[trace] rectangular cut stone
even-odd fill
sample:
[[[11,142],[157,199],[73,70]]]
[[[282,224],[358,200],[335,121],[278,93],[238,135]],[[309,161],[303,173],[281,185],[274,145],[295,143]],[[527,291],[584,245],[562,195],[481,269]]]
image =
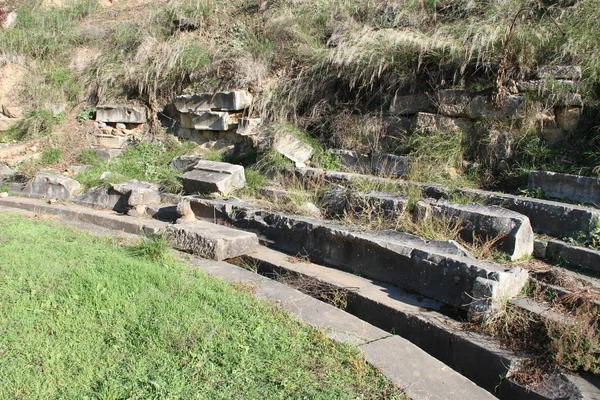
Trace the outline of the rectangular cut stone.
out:
[[[280,132],[275,135],[273,143],[273,148],[278,152],[298,165],[302,165],[310,159],[314,153],[314,149],[308,144],[288,133]]]
[[[593,231],[596,227],[597,222],[600,218],[600,210],[576,205],[546,200],[500,193],[491,192],[474,189],[459,189],[458,193],[464,195],[473,197],[481,200],[487,204],[495,205],[515,211],[528,217],[532,226],[534,231],[537,232],[559,237],[566,236],[579,232],[583,232],[587,233]]]
[[[177,110],[182,113],[188,113],[200,111],[220,110],[223,111],[239,111],[248,108],[252,102],[252,96],[248,91],[242,90],[235,90],[227,92],[218,92],[214,94],[206,93],[202,93],[178,96],[175,100],[174,104]]]
[[[228,227],[198,220],[168,226],[165,233],[168,240],[173,246],[184,251],[191,252],[207,258],[219,261],[240,256],[246,254],[254,249],[258,244],[258,239],[256,234],[242,231]]]
[[[437,201],[421,201],[417,203],[417,209],[422,211],[421,214],[427,214],[439,217],[449,218],[459,221],[463,229],[462,234],[465,240],[473,240],[473,234],[482,240],[500,238],[496,245],[508,254],[513,261],[533,253],[534,234],[528,218],[519,213],[495,206],[485,206],[477,203],[459,204],[439,200]]]
[[[578,66],[565,66],[544,66],[540,67],[537,71],[537,78],[546,78],[563,79],[576,80],[580,79],[582,75],[582,69]]]
[[[108,135],[96,134],[95,137],[96,141],[96,145],[102,148],[109,149],[119,149],[124,148],[129,138],[125,136],[118,136]]]
[[[600,180],[596,178],[567,174],[545,171],[530,171],[528,178],[528,189],[541,189],[547,197],[566,200],[600,205]]]
[[[197,130],[218,131],[225,131],[233,128],[237,126],[237,122],[234,122],[230,114],[226,112],[207,111],[205,112],[200,112],[180,113],[180,120],[182,128]]]
[[[339,157],[340,162],[343,167],[350,170],[367,173],[371,172],[371,157],[367,154],[357,152],[349,150],[337,149],[330,149],[329,152]]]
[[[494,284],[494,291],[489,294],[508,298],[517,294],[526,282],[528,274],[520,268],[506,269],[500,266],[471,258],[460,249],[447,242],[427,242],[415,236],[392,231],[378,232],[359,232],[349,231],[347,227],[341,224],[309,218],[284,215],[267,211],[253,211],[245,208],[243,212],[236,213],[234,209],[229,212],[230,221],[240,227],[259,233],[272,242],[272,246],[282,251],[292,254],[306,254],[315,262],[319,262],[352,272],[430,297],[463,310],[468,310],[473,300],[472,296],[476,278],[482,277]]]
[[[413,118],[410,128],[410,132],[427,133],[443,132],[446,133],[454,133],[458,134],[469,131],[472,127],[472,123],[465,119],[448,117],[442,115],[420,112],[413,117]]]
[[[145,107],[129,106],[120,106],[102,105],[96,107],[96,121],[112,123],[127,123],[138,124],[147,122],[147,110]]]
[[[394,99],[390,108],[390,114],[395,115],[411,115],[420,112],[426,112],[431,113],[435,112],[435,106],[428,94],[420,93],[420,94],[397,96]]]
[[[464,90],[442,90],[438,92],[438,112],[443,115],[454,117],[466,117],[472,119],[490,119],[495,120],[520,118],[523,110],[524,98],[520,96],[509,95],[501,105],[495,104],[491,95],[476,93],[471,93]]]
[[[183,174],[182,178],[185,190],[189,193],[212,193],[217,192],[222,194],[226,194],[236,189],[240,189],[244,187],[246,182],[245,179],[244,167],[240,165],[235,165],[227,163],[202,160],[195,165],[193,169]]]
[[[409,157],[390,154],[373,154],[371,161],[371,167],[374,173],[385,176],[400,177],[405,175],[408,173],[409,163]]]
[[[570,265],[589,269],[598,273],[600,272],[600,251],[583,247],[571,245],[571,244],[558,240],[549,240],[546,245],[545,250],[545,258],[564,261]]]

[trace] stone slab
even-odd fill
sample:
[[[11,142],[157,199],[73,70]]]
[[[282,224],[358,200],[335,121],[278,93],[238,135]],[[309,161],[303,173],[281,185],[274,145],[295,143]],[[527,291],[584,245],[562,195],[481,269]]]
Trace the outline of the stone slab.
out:
[[[572,245],[563,241],[553,239],[546,241],[538,241],[544,244],[537,247],[545,249],[543,253],[538,252],[540,257],[550,259],[556,261],[563,261],[572,266],[582,267],[595,272],[600,273],[600,251],[584,247]]]
[[[338,149],[330,149],[329,152],[339,157],[340,162],[341,166],[346,169],[359,172],[368,173],[371,171],[371,156],[368,154],[361,153],[350,150]]]
[[[130,106],[100,105],[96,107],[96,121],[108,123],[126,123],[139,124],[147,122],[147,111],[146,107]]]
[[[466,119],[451,117],[432,113],[418,112],[412,119],[409,131],[424,134],[432,134],[438,132],[460,134],[469,132],[472,127],[472,122]]]
[[[234,91],[211,93],[202,93],[177,96],[174,102],[175,107],[179,112],[184,113],[215,110],[230,111],[238,111],[248,108],[252,103],[252,96],[247,90],[232,90]]]
[[[128,136],[119,136],[99,134],[95,134],[95,139],[96,145],[102,148],[109,149],[121,149],[125,147],[128,141]]]
[[[95,208],[110,209],[121,212],[125,211],[127,207],[126,200],[124,199],[122,194],[111,191],[110,189],[104,186],[98,186],[86,190],[73,198],[72,201],[77,204]]]
[[[244,166],[220,162],[201,160],[189,171],[183,174],[182,179],[185,190],[189,193],[212,193],[217,192],[223,194],[227,194],[237,189],[243,188],[246,184]]]
[[[25,184],[23,185],[14,185],[10,188],[13,192],[18,187],[17,192],[22,195],[33,197],[38,197],[61,200],[65,200],[74,196],[75,194],[81,187],[80,183],[72,179],[59,174],[42,173],[37,175]]]
[[[219,261],[226,259],[240,256],[246,254],[258,245],[258,237],[253,233],[247,232],[203,221],[191,221],[168,226],[166,233],[166,237],[173,246],[181,250]]]
[[[577,80],[582,77],[582,72],[581,67],[577,66],[565,65],[552,65],[548,66],[543,66],[537,69],[537,77],[541,79],[545,78],[562,79]]]
[[[406,156],[401,156],[390,154],[374,154],[371,159],[371,168],[374,173],[382,176],[401,177],[407,174],[409,170],[410,159]]]
[[[288,133],[282,132],[275,133],[272,146],[276,151],[292,161],[298,166],[304,166],[306,162],[308,162],[314,153],[314,149],[308,144]]]
[[[479,93],[473,93],[463,90],[451,90],[442,90],[437,93],[438,112],[443,115],[454,117],[464,117],[472,119],[489,119],[494,120],[513,119],[520,118],[523,112],[524,96],[519,96],[509,95],[505,100],[504,104],[500,105],[495,104],[491,95]]]
[[[359,346],[368,362],[380,370],[394,383],[407,393],[413,400],[455,399],[470,400],[495,399],[496,397],[476,385],[441,362],[431,357],[423,356],[423,352],[417,346],[398,336],[394,336]]]
[[[122,195],[126,201],[128,207],[134,207],[140,205],[160,204],[161,200],[161,194],[158,185],[147,182],[135,180],[132,180],[127,182],[112,185],[111,190],[116,193]]]
[[[545,171],[530,171],[528,178],[528,189],[541,189],[544,194],[548,197],[558,199],[565,199],[569,201],[588,203],[600,206],[600,180],[596,178]]]
[[[238,126],[236,134],[243,136],[253,136],[259,134],[259,130],[263,122],[262,118],[250,118],[244,117],[238,119]]]
[[[487,206],[475,203],[465,204],[459,204],[441,200],[434,201],[426,200],[417,202],[416,207],[422,217],[435,216],[459,221],[463,230],[461,234],[465,240],[472,241],[474,235],[481,240],[493,240],[499,237],[496,246],[510,255],[511,260],[517,260],[532,254],[534,245],[534,234],[528,218],[521,214],[496,206]]]
[[[435,112],[435,104],[429,95],[425,93],[418,93],[420,94],[395,96],[389,111],[391,115],[411,115],[420,112],[428,112],[432,113]]]
[[[181,127],[201,131],[227,131],[237,127],[237,123],[228,112],[209,111],[197,111],[199,112],[181,113],[180,118]]]
[[[182,155],[176,157],[172,159],[170,163],[172,167],[179,171],[186,172],[190,170],[201,160],[201,156],[187,155]]]

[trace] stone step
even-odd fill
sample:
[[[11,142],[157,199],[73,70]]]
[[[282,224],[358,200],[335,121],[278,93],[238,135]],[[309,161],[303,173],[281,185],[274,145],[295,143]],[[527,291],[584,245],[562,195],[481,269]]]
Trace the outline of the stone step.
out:
[[[241,265],[252,265],[260,274],[277,279],[284,276],[285,281],[293,281],[296,276],[302,281],[312,280],[346,294],[346,311],[384,330],[393,332],[400,337],[406,339],[440,361],[462,374],[473,382],[502,399],[554,399],[550,387],[539,391],[537,387],[525,387],[513,381],[510,376],[500,381],[498,377],[508,374],[530,356],[517,354],[502,347],[498,341],[490,337],[476,332],[466,331],[460,322],[444,313],[444,306],[440,302],[404,291],[396,287],[332,268],[317,264],[262,246],[237,261]],[[571,382],[575,377],[570,375],[566,377],[548,377],[548,381],[569,387],[575,394],[580,387]],[[378,356],[388,360],[387,365],[393,362],[395,352],[388,355],[379,352]],[[396,363],[403,364],[398,357]]]
[[[528,177],[528,188],[533,190],[538,189],[542,191],[544,195],[550,198],[591,204],[597,207],[600,206],[600,180],[597,178],[568,174],[545,171],[530,171]]]
[[[521,268],[508,269],[498,265],[474,259],[452,243],[440,241],[425,241],[417,236],[394,231],[360,232],[340,223],[278,213],[254,208],[237,200],[213,200],[195,196],[184,196],[179,206],[179,210],[187,210],[198,218],[214,221],[218,220],[258,234],[272,243],[278,249],[286,252],[303,254],[316,261],[342,269],[347,270],[434,298],[461,310],[478,312],[493,308],[500,297],[510,297],[516,295],[527,281],[527,273]]]
[[[554,239],[547,240],[541,239],[537,239],[534,244],[534,248],[536,257],[550,260],[556,262],[565,262],[571,266],[584,268],[595,274],[600,274],[600,251],[581,246],[577,246],[560,240]]]
[[[600,217],[600,210],[594,208],[575,205],[553,201],[493,192],[475,189],[459,189],[452,191],[440,185],[383,178],[366,175],[312,168],[297,168],[290,171],[298,178],[320,182],[325,181],[339,184],[367,180],[371,182],[394,186],[403,191],[411,187],[420,189],[424,195],[436,199],[447,198],[453,193],[489,205],[499,206],[519,213],[528,217],[532,227],[535,232],[547,234],[556,237],[563,237],[579,232],[589,233],[595,230]]]
[[[226,263],[218,263],[201,260],[191,260],[192,264],[211,275],[220,277],[230,282],[252,282],[254,286],[253,292],[257,297],[273,300],[278,305],[302,320],[325,331],[329,337],[337,341],[354,344],[363,352],[367,361],[381,371],[385,376],[402,389],[412,399],[452,399],[456,398],[467,399],[494,399],[495,397],[443,363],[429,355],[411,342],[399,336],[395,336],[364,321],[351,314],[315,299],[297,290],[275,281],[267,280],[254,273]]]

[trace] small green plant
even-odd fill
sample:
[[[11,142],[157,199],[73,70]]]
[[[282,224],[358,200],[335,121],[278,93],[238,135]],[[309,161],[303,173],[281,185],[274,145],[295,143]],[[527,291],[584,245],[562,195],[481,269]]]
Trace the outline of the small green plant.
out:
[[[539,188],[530,188],[520,189],[518,190],[518,194],[522,196],[540,199],[545,199],[547,198],[544,193],[542,189],[538,187]]]
[[[94,107],[84,107],[76,116],[76,120],[80,123],[81,123],[87,120],[92,120],[94,117],[96,112],[96,108]]]
[[[60,162],[64,152],[60,149],[52,148],[48,148],[43,151],[40,160],[40,164],[43,166],[49,166],[57,164]]]
[[[167,239],[163,236],[154,236],[150,238],[144,238],[138,243],[130,247],[130,249],[135,256],[144,258],[154,262],[166,261],[170,259],[170,248]]]
[[[27,114],[24,120],[16,125],[10,130],[9,135],[14,139],[19,141],[37,138],[50,134],[56,126],[62,123],[66,120],[66,116],[63,113],[56,115],[51,111],[46,109],[36,109]]]
[[[93,150],[89,149],[82,149],[76,158],[76,161],[84,165],[96,166],[100,164],[101,162],[97,152]]]
[[[252,196],[256,196],[261,188],[265,186],[268,182],[268,178],[263,175],[259,170],[252,168],[245,168],[245,171],[246,185],[240,192],[241,195]]]

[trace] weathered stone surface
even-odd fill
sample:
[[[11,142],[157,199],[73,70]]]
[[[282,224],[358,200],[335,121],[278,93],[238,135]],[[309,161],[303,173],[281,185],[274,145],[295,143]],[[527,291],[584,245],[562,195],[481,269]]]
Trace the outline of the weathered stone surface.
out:
[[[595,229],[596,223],[600,218],[600,210],[569,204],[552,201],[485,191],[473,189],[462,189],[457,192],[464,195],[479,199],[486,204],[495,205],[515,211],[528,217],[532,226],[534,231],[537,232],[559,237],[566,236],[578,232],[590,232]]]
[[[600,180],[596,178],[567,174],[545,171],[530,171],[528,178],[528,189],[541,189],[546,196],[552,198],[600,205]]]
[[[111,210],[122,212],[126,210],[127,206],[126,200],[124,199],[122,194],[115,192],[104,186],[99,186],[88,189],[72,199],[74,203],[91,207],[96,208],[113,209]]]
[[[405,175],[408,173],[409,165],[409,157],[389,154],[373,154],[371,161],[371,167],[373,172],[379,175],[385,176],[400,177]]]
[[[198,130],[215,131],[226,131],[237,127],[236,123],[229,113],[225,112],[211,111],[204,111],[206,112],[198,111],[200,112],[182,113],[180,115],[180,121],[183,128]]]
[[[170,225],[167,229],[165,234],[170,243],[174,246],[182,250],[187,251],[218,261],[243,255],[253,250],[258,244],[258,238],[254,233],[246,232],[231,228],[199,220]]]
[[[346,188],[340,185],[333,185],[326,191],[320,200],[320,203],[325,212],[328,217],[343,216],[346,211],[347,206],[350,194],[350,191]]]
[[[592,271],[600,272],[600,251],[584,247],[573,245],[559,240],[554,239],[550,240],[536,240],[536,256],[543,258],[547,258],[554,261],[560,261],[565,262],[572,266],[586,268]]]
[[[564,94],[553,94],[548,97],[548,102],[555,105],[555,107],[566,107],[570,108],[573,107],[577,107],[581,108],[584,104],[581,94],[577,93],[568,93]]]
[[[65,200],[71,198],[81,187],[80,183],[72,179],[59,174],[42,173],[37,175],[27,183],[25,185],[19,192],[24,195],[35,197],[43,197],[53,199]]]
[[[577,87],[573,81],[569,80],[554,80],[550,81],[546,80],[531,80],[533,81],[516,82],[517,89],[521,92],[533,92],[538,94],[543,95],[554,92],[575,91]]]
[[[188,155],[183,155],[175,157],[171,161],[171,166],[177,170],[182,171],[188,171],[192,169],[202,158],[198,156]]]
[[[277,132],[274,137],[272,147],[278,152],[287,158],[296,163],[297,166],[304,166],[307,161],[311,158],[314,153],[314,149],[308,144],[298,139],[291,134],[283,132]]]
[[[108,149],[121,149],[125,147],[129,139],[125,136],[119,136],[100,134],[95,134],[96,144],[100,147]]]
[[[420,94],[397,96],[394,99],[390,108],[390,113],[397,115],[410,115],[422,112],[435,113],[435,106],[433,101],[428,94],[420,93]]]
[[[349,201],[349,205],[352,211],[359,213],[370,212],[381,213],[385,216],[395,217],[400,215],[405,212],[409,202],[409,200],[407,196],[372,191],[366,194],[356,193],[352,193]]]
[[[473,240],[473,235],[484,240],[492,240],[498,238],[497,246],[508,254],[513,261],[533,253],[534,234],[528,218],[521,214],[496,206],[485,206],[477,203],[459,204],[440,200],[436,201],[421,201],[417,203],[417,208],[423,217],[434,216],[459,220],[463,229],[461,233],[465,240]]]
[[[131,208],[140,205],[159,204],[161,201],[161,197],[158,185],[150,183],[136,180],[132,180],[127,182],[119,184],[112,184],[111,189],[115,192],[122,195],[126,198],[128,207]]]
[[[503,104],[499,106],[495,105],[492,96],[487,94],[473,94],[463,90],[442,90],[438,92],[438,111],[440,114],[452,117],[466,117],[472,119],[490,119],[494,120],[519,118],[521,116],[524,99],[522,96],[508,96]]]
[[[366,360],[384,373],[394,384],[405,389],[410,398],[416,400],[428,400],[459,399],[465,400],[496,399],[492,394],[479,387],[472,382],[441,362],[431,357],[424,357],[422,350],[405,339],[398,336],[393,336],[360,346],[365,355]],[[413,373],[420,370],[418,374]]]
[[[469,132],[472,127],[472,123],[469,121],[464,119],[454,118],[436,114],[424,113],[420,112],[415,115],[410,128],[411,132],[426,133],[442,132],[447,133],[449,132],[459,134],[465,132]]]
[[[508,271],[496,265],[468,258],[464,253],[456,255],[460,250],[447,242],[426,242],[417,237],[393,231],[373,232],[364,233],[348,231],[347,227],[341,224],[316,220],[305,217],[293,217],[265,211],[252,211],[247,209],[243,212],[230,212],[231,221],[243,228],[258,232],[272,242],[275,247],[286,252],[307,254],[313,261],[324,263],[425,295],[462,309],[468,310],[476,278],[484,276],[490,280],[499,282],[488,293],[495,296],[494,300],[499,300],[499,296],[508,297],[516,295],[526,282],[527,274],[520,268]]]
[[[329,152],[339,157],[340,162],[342,167],[346,168],[350,170],[363,172],[368,173],[371,171],[371,157],[367,154],[357,152],[349,150],[337,149],[330,149]]]
[[[258,130],[262,124],[262,118],[248,118],[244,117],[238,119],[238,127],[236,133],[243,136],[251,136],[259,134]]]
[[[178,96],[175,100],[174,104],[177,110],[182,113],[187,113],[201,111],[219,110],[224,111],[236,111],[248,108],[252,102],[252,95],[248,92],[244,90],[235,90],[227,92],[218,92],[214,94],[204,93]]]
[[[16,23],[17,19],[17,12],[14,10],[10,10],[6,7],[1,6],[3,7],[0,7],[0,11],[2,11],[0,14],[0,27],[5,30],[11,29]]]
[[[138,124],[147,122],[147,110],[145,107],[127,106],[121,106],[101,105],[96,107],[96,121],[112,123],[133,123]]]
[[[537,71],[537,77],[541,79],[545,78],[562,79],[576,80],[580,79],[582,75],[582,69],[578,66],[555,66],[549,65],[551,66],[544,66],[540,67]]]
[[[189,171],[185,173],[182,177],[185,190],[189,193],[212,193],[217,192],[223,194],[227,194],[234,190],[243,188],[246,182],[243,166],[220,162],[201,160]]]

